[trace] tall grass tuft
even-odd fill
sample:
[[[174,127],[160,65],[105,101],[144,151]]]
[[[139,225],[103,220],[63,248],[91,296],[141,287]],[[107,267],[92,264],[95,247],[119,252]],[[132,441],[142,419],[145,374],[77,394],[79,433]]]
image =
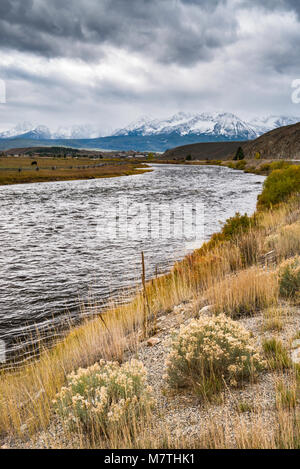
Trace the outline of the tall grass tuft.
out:
[[[267,272],[257,267],[253,267],[239,272],[235,275],[230,276],[212,286],[207,293],[209,303],[215,306],[216,311],[225,313],[234,318],[237,318],[246,315],[252,315],[261,310],[277,303],[278,291],[277,279],[274,273]]]
[[[291,367],[292,365],[291,359],[287,350],[281,341],[275,338],[270,339],[263,340],[263,348],[269,368],[272,370],[283,370]]]

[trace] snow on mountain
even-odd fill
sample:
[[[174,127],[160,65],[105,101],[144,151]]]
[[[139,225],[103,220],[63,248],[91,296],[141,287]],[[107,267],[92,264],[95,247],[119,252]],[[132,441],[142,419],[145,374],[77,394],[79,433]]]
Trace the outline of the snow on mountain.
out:
[[[256,118],[250,121],[249,123],[254,130],[260,135],[276,128],[294,124],[300,121],[300,117],[290,116],[284,116],[273,115],[269,116],[265,116],[260,118]]]
[[[13,128],[5,131],[2,131],[0,134],[0,138],[10,138],[25,134],[26,133],[32,130],[35,127],[29,122],[22,122],[24,123],[20,123]]]
[[[181,112],[165,120],[153,120],[145,118],[131,124],[126,128],[117,130],[113,135],[149,135],[170,134],[175,133],[182,136],[187,135],[203,135],[220,137],[221,136],[234,139],[240,138],[243,139],[252,139],[257,137],[257,133],[252,126],[235,115],[230,113],[185,113]]]
[[[300,117],[282,116],[278,116],[274,115],[257,118],[247,121],[241,119],[233,113],[190,113],[180,112],[166,119],[152,119],[147,117],[143,117],[137,121],[130,124],[127,127],[117,130],[110,135],[115,136],[158,136],[162,135],[177,136],[201,136],[202,139],[211,141],[216,140],[243,140],[254,139],[263,134],[276,128],[296,123],[300,121]],[[28,122],[24,122],[9,130],[0,132],[0,139],[20,137],[34,139],[85,139],[98,138],[103,136],[95,126],[87,125],[75,125],[68,127],[59,127],[56,131],[51,131],[48,127],[40,125],[36,126]]]
[[[7,138],[11,138],[20,137],[34,139],[38,140],[41,139],[83,139],[96,138],[100,137],[100,132],[93,127],[89,125],[74,125],[70,127],[60,127],[55,131],[51,131],[47,126],[41,125],[36,126],[29,122],[25,122],[19,124],[13,128],[6,131],[0,132],[0,139]]]
[[[99,130],[90,125],[74,125],[70,127],[59,127],[56,132],[52,132],[52,138],[75,139],[80,139],[97,138],[101,136]]]
[[[40,125],[25,133],[20,135],[24,138],[29,138],[38,140],[43,139],[51,139],[51,132],[48,127],[41,125]]]

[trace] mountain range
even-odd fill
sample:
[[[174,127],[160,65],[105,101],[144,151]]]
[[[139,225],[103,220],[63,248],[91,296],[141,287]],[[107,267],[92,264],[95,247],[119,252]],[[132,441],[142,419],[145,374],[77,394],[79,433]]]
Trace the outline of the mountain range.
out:
[[[44,139],[83,139],[98,138],[102,134],[93,127],[89,125],[75,125],[68,127],[60,127],[54,131],[51,131],[47,126],[41,125],[37,126],[29,122],[23,122],[8,130],[0,132],[0,139],[15,138],[26,138],[39,140]]]
[[[271,115],[246,121],[231,113],[188,113],[180,112],[166,119],[153,119],[145,117],[113,132],[111,136],[102,136],[100,131],[89,125],[66,127],[61,127],[54,131],[43,125],[35,126],[27,122],[18,125],[12,129],[0,132],[0,148],[4,149],[23,146],[50,145],[58,145],[71,146],[77,148],[86,148],[118,150],[163,151],[172,147],[191,143],[204,142],[238,141],[253,140],[271,130],[300,122],[300,117]]]
[[[300,117],[276,116],[269,116],[246,121],[231,113],[188,113],[180,112],[165,120],[152,120],[148,118],[143,118],[131,124],[123,129],[118,130],[112,135],[119,136],[140,135],[145,136],[166,134],[164,135],[177,134],[183,136],[190,135],[205,136],[218,139],[222,138],[226,140],[251,140],[256,138],[266,132],[276,128],[296,123],[300,121]]]

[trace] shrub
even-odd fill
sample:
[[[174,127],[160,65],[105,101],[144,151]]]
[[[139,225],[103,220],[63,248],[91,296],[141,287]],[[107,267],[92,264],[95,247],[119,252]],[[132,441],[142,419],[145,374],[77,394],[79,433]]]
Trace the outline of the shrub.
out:
[[[205,317],[192,321],[188,326],[181,326],[179,333],[172,338],[171,349],[167,362],[167,374],[166,378],[170,386],[177,388],[191,386],[203,398],[209,398],[223,388],[225,382],[236,386],[246,380],[256,372],[263,369],[264,364],[255,348],[254,342],[249,333],[243,326],[224,315],[220,315],[209,319]]]
[[[151,389],[146,384],[146,371],[142,363],[136,360],[128,362],[121,366],[116,362],[107,362],[103,361],[88,368],[79,370],[70,374],[67,379],[67,386],[63,387],[54,402],[56,411],[64,423],[72,430],[83,431],[89,434],[102,434],[107,435],[110,431],[118,432],[125,428],[129,430],[133,427],[137,418],[148,411],[153,404]]]
[[[246,168],[248,169],[245,169],[245,172],[248,173],[256,173],[256,167],[252,165],[251,165]]]
[[[246,231],[250,228],[252,221],[250,217],[249,218],[247,214],[241,215],[241,214],[237,212],[234,217],[227,219],[225,225],[224,225],[221,233],[224,237],[226,239],[230,239],[235,236],[240,234],[241,233]]]
[[[235,162],[234,169],[239,170],[244,170],[247,164],[245,160],[241,159],[239,162],[238,160],[236,164]]]
[[[270,163],[265,163],[263,164],[262,164],[258,167],[257,172],[258,174],[265,173],[269,173],[270,171]]]
[[[265,163],[261,164],[258,168],[258,173],[268,173],[268,174],[275,170],[284,169],[289,167],[290,165],[291,167],[291,163],[288,162],[283,160],[277,160],[279,161],[274,161],[269,163]]]
[[[270,170],[273,171],[275,170],[289,168],[287,167],[292,166],[290,162],[283,160],[277,160],[279,161],[274,161],[270,163]]]
[[[283,298],[288,299],[292,299],[296,300],[299,299],[300,285],[300,258],[298,256],[292,260],[288,260],[282,264],[279,270],[279,293]]]
[[[220,242],[225,241],[229,241],[248,231],[251,227],[255,225],[255,219],[250,217],[246,214],[242,215],[238,212],[237,212],[234,217],[228,218],[222,228],[221,232],[213,234],[209,242],[203,244],[203,250],[209,250],[215,246]]]
[[[265,181],[262,194],[258,198],[258,208],[269,208],[274,205],[286,200],[290,195],[300,190],[300,166],[291,165],[283,169],[278,169],[271,172],[271,173]]]

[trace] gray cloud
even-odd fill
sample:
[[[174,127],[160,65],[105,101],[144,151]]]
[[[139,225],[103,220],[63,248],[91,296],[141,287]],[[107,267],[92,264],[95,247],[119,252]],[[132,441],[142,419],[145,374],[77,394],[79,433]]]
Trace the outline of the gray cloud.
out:
[[[77,57],[87,60],[100,60],[105,54],[105,48],[109,45],[140,53],[145,53],[159,61],[169,63],[173,62],[187,65],[203,60],[209,60],[215,50],[235,40],[237,24],[233,15],[223,15],[221,9],[227,4],[226,0],[103,0],[67,0],[63,2],[56,0],[50,2],[41,0],[2,0],[0,7],[0,47],[33,53],[48,57]]]
[[[7,81],[8,101],[5,107],[0,107],[0,125],[4,128],[21,120],[30,120],[56,127],[60,123],[97,123],[101,128],[122,126],[143,114],[151,114],[155,117],[162,117],[180,110],[186,111],[225,110],[244,114],[279,113],[300,114],[290,99],[292,80],[300,77],[300,60],[298,52],[300,45],[300,1],[291,0],[63,0],[0,0],[0,77]],[[285,12],[295,12],[299,17],[288,17]]]
[[[173,63],[189,66],[201,61],[211,61],[219,50],[237,41],[238,25],[235,15],[239,7],[292,11],[300,13],[300,2],[296,0],[243,0],[236,2],[229,0],[74,0],[54,0],[50,2],[45,0],[2,0],[0,4],[0,48],[36,54],[46,57],[62,57],[79,58],[86,61],[102,61],[108,52],[108,46],[120,48],[134,53],[145,54],[159,62],[169,64]]]
[[[300,5],[299,0],[262,0],[264,1],[258,0],[242,0],[242,5],[247,8],[257,8],[257,7],[271,11],[277,10],[286,11],[293,11],[300,15]]]

